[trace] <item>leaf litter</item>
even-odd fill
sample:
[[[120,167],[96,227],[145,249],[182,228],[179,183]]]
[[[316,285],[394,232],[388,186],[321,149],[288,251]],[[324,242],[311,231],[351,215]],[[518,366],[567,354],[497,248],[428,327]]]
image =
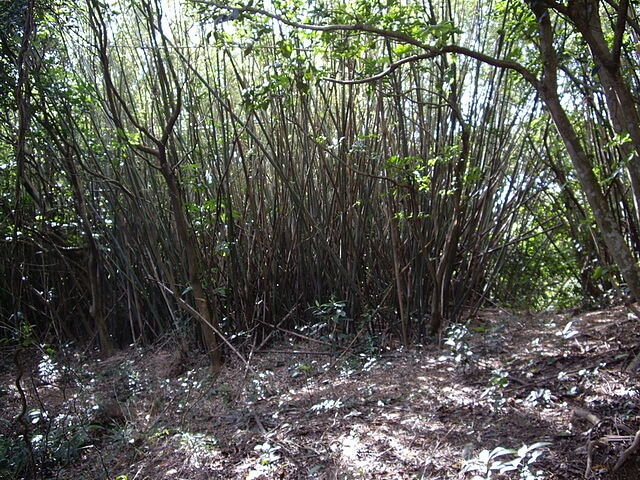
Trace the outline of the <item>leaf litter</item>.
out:
[[[454,326],[440,344],[374,354],[346,354],[339,361],[297,340],[251,355],[248,368],[231,358],[219,374],[212,376],[206,366],[206,355],[186,349],[183,341],[175,340],[153,348],[124,350],[108,360],[69,349],[51,354],[30,355],[23,377],[35,454],[48,457],[41,472],[42,478],[75,479],[416,479],[638,479],[640,470],[640,453],[633,450],[634,437],[640,428],[640,383],[636,374],[625,369],[640,350],[638,320],[621,306],[593,312],[517,315],[496,309],[484,310],[469,323]],[[16,367],[5,357],[0,406],[5,413],[0,429],[2,437],[20,442],[21,427],[15,420],[22,407],[15,385]]]

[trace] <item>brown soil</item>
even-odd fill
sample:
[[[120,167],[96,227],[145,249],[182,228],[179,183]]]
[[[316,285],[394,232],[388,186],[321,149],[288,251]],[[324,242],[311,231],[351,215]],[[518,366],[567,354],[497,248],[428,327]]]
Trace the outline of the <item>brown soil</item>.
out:
[[[350,353],[337,361],[311,344],[290,344],[268,352],[255,352],[247,366],[232,356],[218,376],[209,375],[203,356],[192,354],[176,339],[154,349],[126,351],[105,361],[73,352],[57,352],[50,361],[33,346],[21,355],[25,370],[21,383],[27,395],[30,435],[41,469],[36,478],[79,479],[456,479],[487,478],[572,479],[640,479],[640,451],[632,453],[614,473],[614,468],[640,428],[639,377],[624,370],[640,349],[639,321],[621,307],[578,315],[548,314],[517,316],[497,310],[485,311],[469,324],[470,338],[462,342],[463,358],[457,361],[446,344],[371,356]],[[0,383],[1,434],[16,456],[0,466],[26,461],[19,436],[24,427],[14,420],[21,409],[14,362],[8,356]],[[519,454],[496,449],[520,450]],[[496,467],[487,474],[486,464]],[[540,454],[528,467],[527,461]]]

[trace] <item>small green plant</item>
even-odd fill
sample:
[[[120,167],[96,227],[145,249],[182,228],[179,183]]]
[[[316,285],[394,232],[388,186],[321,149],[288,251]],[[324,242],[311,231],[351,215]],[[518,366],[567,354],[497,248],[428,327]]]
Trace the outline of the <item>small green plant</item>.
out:
[[[265,443],[254,446],[254,451],[262,453],[259,461],[261,465],[268,465],[276,462],[280,459],[280,455],[277,453],[280,449],[280,446],[270,444],[269,442],[265,442]]]
[[[288,368],[290,378],[296,378],[301,376],[308,377],[312,369],[312,365],[298,363]]]
[[[471,332],[469,326],[469,322],[462,324],[451,324],[447,330],[445,344],[449,346],[451,355],[458,368],[463,369],[471,366],[473,352],[469,343]]]
[[[351,320],[346,310],[346,301],[342,300],[337,300],[333,296],[329,302],[321,304],[318,301],[312,309],[313,315],[330,323],[331,326],[337,326]]]
[[[328,335],[326,336],[331,342],[334,352],[342,340],[350,334],[350,327],[352,320],[349,316],[346,309],[346,301],[342,300],[337,300],[332,296],[329,302],[321,304],[316,301],[316,305],[311,309],[314,316],[322,320],[320,328],[328,330]]]
[[[270,444],[268,441],[264,443],[256,445],[253,450],[260,454],[260,456],[252,469],[245,478],[252,479],[264,478],[267,476],[271,477],[269,473],[276,465],[282,456],[278,453],[281,447],[277,445]]]
[[[29,453],[23,441],[19,438],[12,438],[0,436],[0,478],[18,478],[20,473],[25,472],[29,465]]]
[[[526,404],[534,407],[540,404],[546,404],[550,403],[553,399],[550,389],[539,388],[541,389],[533,390],[531,391],[525,400]]]
[[[251,375],[251,379],[247,386],[247,401],[253,402],[266,399],[266,398],[274,393],[271,388],[270,383],[274,377],[274,372],[267,370],[262,372],[253,374]]]
[[[502,474],[509,472],[518,472],[521,480],[542,480],[545,478],[542,472],[532,472],[531,467],[544,453],[544,448],[552,444],[548,442],[538,442],[529,446],[524,445],[517,450],[509,449],[502,447],[497,447],[490,451],[486,450],[481,451],[478,456],[465,461],[462,469],[462,473],[476,473],[470,480],[486,480],[491,479],[493,473]]]
[[[171,435],[171,431],[167,428],[163,428],[163,429],[155,433],[154,432],[154,437],[161,439],[162,438],[166,438],[170,436]]]
[[[569,321],[566,325],[562,331],[556,332],[556,336],[558,336],[565,340],[568,340],[575,336],[579,334],[579,331],[575,330],[573,327],[573,321]]]
[[[503,393],[503,389],[509,385],[508,372],[500,369],[496,369],[492,371],[492,375],[489,380],[489,385],[483,392],[480,398],[486,400],[493,409],[501,408],[505,403],[505,399]]]

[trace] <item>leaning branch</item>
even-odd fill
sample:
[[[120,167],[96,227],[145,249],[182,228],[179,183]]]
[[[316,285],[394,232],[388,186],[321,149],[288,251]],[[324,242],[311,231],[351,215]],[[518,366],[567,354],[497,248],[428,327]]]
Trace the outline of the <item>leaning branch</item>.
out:
[[[421,60],[434,58],[442,54],[435,51],[427,53],[409,56],[399,60],[390,64],[388,68],[372,76],[366,77],[359,79],[346,80],[329,77],[322,77],[322,80],[328,81],[334,83],[346,85],[355,85],[369,83],[379,80],[391,74],[401,66],[408,63],[414,63]]]
[[[312,31],[326,32],[341,31],[348,31],[368,33],[416,46],[427,50],[429,46],[421,42],[411,36],[401,32],[382,29],[371,25],[361,23],[349,24],[335,24],[323,25],[300,23],[266,10],[250,6],[238,6],[234,7],[207,0],[193,0],[194,3],[231,11],[232,15],[228,18],[237,18],[240,14],[245,13],[261,15],[292,27]]]
[[[370,25],[361,23],[349,24],[337,24],[321,25],[296,22],[285,17],[263,9],[249,6],[240,6],[234,7],[207,0],[193,0],[195,3],[214,7],[232,12],[228,17],[232,19],[238,18],[239,14],[245,13],[264,16],[288,26],[309,31],[328,32],[334,32],[338,31],[364,33],[373,35],[417,47],[425,52],[400,59],[390,64],[386,69],[375,75],[360,79],[343,80],[332,78],[322,78],[325,80],[340,84],[351,85],[369,83],[384,78],[403,65],[437,57],[449,53],[466,56],[495,67],[511,70],[518,73],[535,88],[539,88],[539,82],[535,74],[519,63],[496,58],[461,46],[451,45],[436,47],[424,43],[405,33],[396,31],[383,29]]]
[[[621,0],[618,10],[618,15],[615,27],[613,44],[612,47],[612,60],[619,66],[620,62],[620,58],[627,18],[627,13],[629,6],[629,0]]]

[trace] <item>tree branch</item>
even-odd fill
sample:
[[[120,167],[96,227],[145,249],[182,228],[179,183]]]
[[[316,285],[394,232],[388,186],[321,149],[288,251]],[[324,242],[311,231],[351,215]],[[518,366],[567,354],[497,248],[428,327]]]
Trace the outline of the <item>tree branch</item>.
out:
[[[619,68],[621,51],[623,41],[623,37],[627,21],[627,13],[629,5],[629,0],[621,0],[618,9],[618,16],[615,28],[611,54],[613,63],[614,62]]]
[[[374,75],[360,79],[344,80],[328,77],[321,77],[322,80],[345,85],[355,85],[369,83],[379,80],[391,74],[401,66],[407,63],[411,63],[426,59],[434,58],[442,54],[441,52],[430,52],[428,53],[415,55],[403,58],[390,64],[388,68]]]
[[[228,10],[234,13],[233,17],[237,18],[238,14],[245,13],[258,14],[277,21],[292,27],[313,31],[327,32],[338,31],[348,31],[370,33],[378,36],[395,40],[403,43],[412,45],[424,49],[430,49],[430,47],[407,34],[400,32],[382,29],[366,24],[361,23],[351,24],[335,24],[323,25],[299,23],[288,19],[282,16],[263,9],[247,6],[240,6],[234,7],[207,0],[193,0],[194,3],[211,6],[221,9]]]
[[[361,23],[351,24],[332,24],[326,25],[308,24],[292,21],[280,15],[258,8],[248,6],[234,7],[207,0],[192,0],[198,4],[206,5],[234,12],[233,18],[237,18],[240,13],[248,13],[261,15],[292,27],[306,30],[323,32],[342,31],[365,33],[374,35],[417,47],[425,51],[425,53],[403,58],[393,63],[385,70],[375,75],[363,79],[341,80],[333,78],[322,78],[325,80],[340,84],[351,85],[369,83],[381,79],[390,74],[402,65],[436,57],[448,53],[463,55],[495,67],[508,69],[517,72],[537,89],[539,82],[535,74],[519,63],[500,59],[467,48],[454,45],[450,45],[439,47],[434,47],[424,43],[402,32],[387,30]]]

